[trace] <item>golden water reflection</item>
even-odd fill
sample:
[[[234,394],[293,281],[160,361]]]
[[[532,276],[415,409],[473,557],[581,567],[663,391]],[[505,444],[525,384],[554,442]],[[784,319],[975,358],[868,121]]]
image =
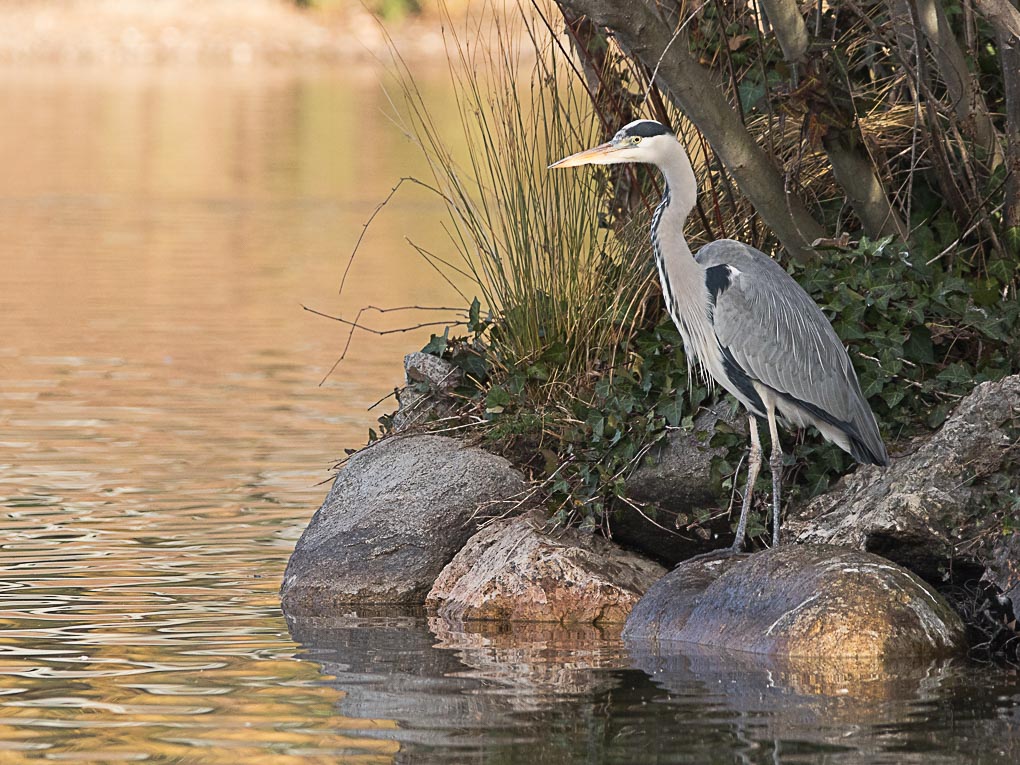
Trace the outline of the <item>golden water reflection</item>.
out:
[[[227,70],[93,71],[0,69],[0,444],[0,760],[34,752],[49,759],[186,761],[200,750],[202,762],[389,761],[399,744],[358,733],[394,723],[338,717],[333,710],[342,693],[321,683],[313,666],[297,660],[278,609],[277,587],[292,542],[326,490],[320,485],[345,448],[361,445],[377,414],[365,410],[401,380],[401,355],[427,341],[427,332],[360,341],[340,372],[318,387],[346,338],[342,327],[303,311],[300,304],[347,316],[363,304],[448,303],[449,291],[403,241],[408,234],[425,240],[440,233],[435,201],[414,192],[397,196],[368,236],[343,301],[336,294],[342,268],[365,219],[399,177],[421,169],[414,150],[386,118],[387,102],[375,71],[238,72]]]

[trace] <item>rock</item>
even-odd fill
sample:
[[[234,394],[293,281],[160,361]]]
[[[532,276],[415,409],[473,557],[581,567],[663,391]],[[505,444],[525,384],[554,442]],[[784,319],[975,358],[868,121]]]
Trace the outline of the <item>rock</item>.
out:
[[[425,603],[440,616],[451,621],[488,620],[575,623],[606,623],[623,622],[632,607],[650,585],[666,572],[661,566],[635,554],[626,552],[601,537],[569,529],[550,535],[540,530],[544,520],[534,515],[496,521],[473,536],[439,576]]]
[[[1002,537],[995,546],[986,567],[982,580],[988,582],[998,589],[1000,602],[1010,605],[1015,620],[1020,619],[1020,532],[1015,531]],[[1013,632],[1019,632],[1014,620]]]
[[[480,506],[506,499],[524,490],[524,479],[506,460],[451,438],[432,435],[387,438],[355,454],[340,471],[327,498],[301,536],[287,566],[282,587],[282,607],[292,614],[341,614],[351,604],[392,604],[421,605],[436,577],[476,529],[471,520]]]
[[[726,454],[726,448],[709,446],[711,439],[720,427],[747,437],[743,416],[730,417],[731,407],[727,401],[721,401],[695,417],[693,429],[672,431],[662,445],[647,456],[626,482],[626,496],[645,506],[645,515],[628,508],[613,518],[610,526],[613,538],[621,544],[641,551],[671,565],[706,550],[719,547],[732,539],[729,516],[718,509],[725,503],[720,483],[712,477],[712,459]]]
[[[393,428],[397,431],[405,430],[414,425],[436,418],[441,418],[450,414],[453,408],[450,395],[464,380],[464,372],[447,360],[420,351],[405,355],[404,362],[406,386],[397,392],[399,407],[393,418]]]
[[[784,531],[799,542],[838,544],[881,554],[930,579],[938,579],[940,567],[953,557],[956,544],[968,527],[985,490],[980,478],[1015,468],[1012,431],[1020,418],[1020,376],[1010,376],[998,382],[981,383],[957,408],[941,429],[913,453],[895,460],[889,468],[865,466],[843,479],[836,489],[794,510],[784,524]]]
[[[826,545],[788,545],[755,554],[720,557],[707,556],[687,561],[655,584],[634,608],[623,631],[624,638],[684,642],[776,656],[857,657],[935,657],[953,654],[964,648],[964,628],[957,614],[927,585],[910,572],[877,555]]]
[[[405,378],[408,385],[420,382],[426,382],[431,389],[439,393],[448,394],[454,390],[463,380],[463,371],[449,361],[433,355],[422,352],[413,352],[404,357]]]

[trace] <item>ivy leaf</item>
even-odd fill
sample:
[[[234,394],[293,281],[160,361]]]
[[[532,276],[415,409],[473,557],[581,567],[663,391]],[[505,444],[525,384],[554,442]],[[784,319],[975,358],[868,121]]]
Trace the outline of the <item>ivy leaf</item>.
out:
[[[671,400],[665,402],[656,407],[656,412],[664,418],[670,427],[678,427],[683,417],[684,406],[681,394],[678,392],[676,396]]]
[[[508,391],[504,388],[500,386],[493,386],[488,392],[485,399],[486,413],[495,414],[502,413],[505,409],[511,403],[512,399]]]
[[[447,351],[449,344],[449,327],[446,327],[442,336],[432,334],[428,343],[422,348],[422,352],[432,355],[441,357]]]
[[[968,367],[961,362],[955,362],[947,367],[938,374],[938,379],[954,385],[965,386],[969,385],[973,379],[973,375]]]
[[[931,333],[927,326],[922,324],[912,328],[908,337],[903,346],[904,356],[909,360],[919,364],[934,364],[934,352]]]
[[[480,382],[484,382],[488,377],[489,370],[486,359],[479,353],[472,351],[464,351],[455,355],[453,362],[469,376]]]

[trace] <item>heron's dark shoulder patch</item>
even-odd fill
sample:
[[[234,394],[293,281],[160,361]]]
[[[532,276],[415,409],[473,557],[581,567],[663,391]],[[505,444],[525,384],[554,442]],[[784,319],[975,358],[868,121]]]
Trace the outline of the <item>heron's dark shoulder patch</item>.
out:
[[[712,304],[714,305],[719,297],[731,284],[731,270],[728,265],[722,264],[707,268],[705,271],[705,281]]]
[[[639,136],[643,138],[661,135],[668,134],[669,130],[659,122],[648,120],[641,120],[629,126],[625,129],[626,134],[630,136]]]

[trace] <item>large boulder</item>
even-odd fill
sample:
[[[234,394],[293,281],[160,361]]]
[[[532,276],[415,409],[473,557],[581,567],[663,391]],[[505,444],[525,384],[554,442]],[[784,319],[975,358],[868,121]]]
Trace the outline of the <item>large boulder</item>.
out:
[[[625,638],[690,643],[775,656],[870,657],[885,659],[949,655],[964,649],[964,628],[958,616],[929,586],[908,571],[877,555],[826,545],[788,545],[752,555],[704,556],[686,561],[654,585],[632,611],[623,633]]]
[[[440,574],[426,600],[426,606],[449,621],[486,620],[574,623],[622,623],[632,607],[650,586],[666,572],[661,566],[635,554],[620,549],[602,537],[569,529],[561,530],[554,535],[543,531],[544,519],[537,514],[496,521],[475,534]]]
[[[1016,469],[1017,451],[1013,445],[1020,422],[1020,376],[1012,376],[993,383],[982,383],[960,403],[941,430],[910,454],[898,458],[887,468],[864,466],[842,480],[834,490],[792,510],[783,531],[800,542],[837,544],[879,553],[933,580],[955,555],[960,542],[974,534],[976,514],[989,487],[984,478]]]
[[[473,519],[479,508],[505,500],[523,491],[525,479],[504,459],[451,438],[432,435],[387,438],[355,454],[339,472],[328,495],[299,540],[287,566],[281,590],[283,610],[295,614],[331,614],[344,612],[351,605],[392,604],[421,605],[436,577],[477,528]]]
[[[643,508],[642,513],[627,507],[612,518],[610,527],[614,539],[621,544],[641,551],[671,565],[704,551],[719,547],[732,541],[729,516],[724,509],[725,502],[719,478],[713,476],[712,461],[726,454],[726,447],[710,445],[715,435],[721,432],[736,434],[741,440],[746,439],[746,424],[743,415],[733,415],[729,402],[724,400],[700,412],[694,420],[693,428],[672,430],[663,442],[650,452],[626,481],[625,489],[627,497]]]

